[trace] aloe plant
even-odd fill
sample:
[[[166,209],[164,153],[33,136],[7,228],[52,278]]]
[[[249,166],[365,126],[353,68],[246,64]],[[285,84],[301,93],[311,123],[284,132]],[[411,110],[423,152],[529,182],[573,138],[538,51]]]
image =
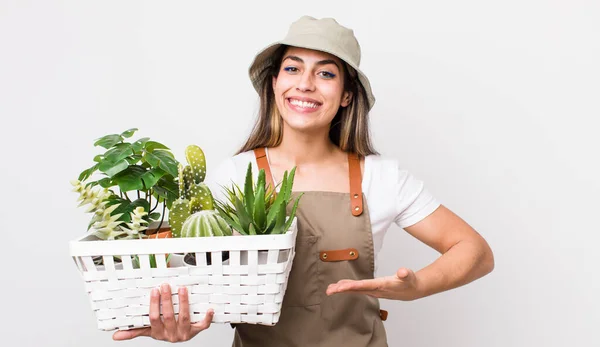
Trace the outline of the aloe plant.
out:
[[[242,235],[282,234],[289,229],[294,218],[302,193],[295,199],[290,216],[286,216],[286,208],[292,200],[291,196],[296,167],[289,172],[285,170],[283,179],[277,187],[272,187],[266,184],[265,169],[260,169],[256,183],[254,183],[251,163],[249,163],[246,174],[243,191],[237,184],[233,183],[231,187],[223,187],[227,196],[227,201],[215,200],[215,206],[224,220]],[[280,188],[279,193],[275,193],[278,186]]]
[[[188,145],[185,151],[186,159],[189,165],[184,166],[179,163],[178,170],[179,197],[173,204],[170,210],[169,221],[172,231],[173,237],[187,237],[231,235],[231,229],[214,208],[214,200],[211,192],[207,185],[203,182],[206,175],[206,161],[205,156],[201,148],[195,145]]]

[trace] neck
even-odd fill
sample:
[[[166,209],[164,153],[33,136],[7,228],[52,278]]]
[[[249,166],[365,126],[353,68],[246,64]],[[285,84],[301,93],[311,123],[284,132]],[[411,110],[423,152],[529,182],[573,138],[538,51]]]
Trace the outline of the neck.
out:
[[[323,133],[315,134],[311,134],[295,132],[290,129],[284,129],[284,135],[281,143],[276,147],[269,149],[271,159],[274,155],[276,157],[275,161],[281,165],[287,167],[299,166],[317,164],[332,158],[339,150],[337,146],[329,139],[328,131]]]

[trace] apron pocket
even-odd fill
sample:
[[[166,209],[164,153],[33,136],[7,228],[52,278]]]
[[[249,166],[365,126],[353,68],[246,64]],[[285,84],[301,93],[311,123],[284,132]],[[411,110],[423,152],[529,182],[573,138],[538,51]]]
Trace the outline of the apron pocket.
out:
[[[323,293],[321,282],[319,278],[319,257],[318,244],[319,236],[298,236],[296,242],[296,252],[282,306],[285,307],[300,307],[320,304]]]

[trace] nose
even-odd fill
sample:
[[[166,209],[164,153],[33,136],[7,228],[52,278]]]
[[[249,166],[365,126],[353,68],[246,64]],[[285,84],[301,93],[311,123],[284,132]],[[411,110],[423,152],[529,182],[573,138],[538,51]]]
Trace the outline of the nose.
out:
[[[302,74],[299,78],[296,89],[299,91],[305,92],[310,91],[314,91],[315,85],[312,74],[306,71],[306,72],[302,73]]]

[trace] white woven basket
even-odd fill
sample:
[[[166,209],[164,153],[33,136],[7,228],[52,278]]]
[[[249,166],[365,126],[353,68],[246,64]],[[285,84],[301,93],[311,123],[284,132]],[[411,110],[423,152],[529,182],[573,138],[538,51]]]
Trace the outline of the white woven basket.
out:
[[[84,236],[70,242],[70,252],[82,276],[91,302],[91,306],[96,315],[98,328],[102,330],[122,330],[150,326],[149,317],[150,291],[164,283],[170,283],[175,314],[179,311],[177,289],[184,285],[188,289],[191,322],[201,321],[210,307],[214,310],[213,323],[245,323],[273,325],[278,322],[282,303],[295,253],[295,241],[297,233],[297,220],[294,219],[290,228],[284,235],[269,235],[127,240],[106,241],[96,239],[92,236]],[[183,254],[194,253],[197,265],[188,265],[183,262]],[[92,258],[102,255],[104,266],[95,265]],[[150,255],[155,255],[157,267],[151,268]],[[229,260],[222,262],[223,251],[229,251]],[[139,257],[139,268],[134,266],[134,255]],[[206,253],[210,253],[211,265],[207,265]],[[115,263],[113,256],[121,257],[121,263]],[[168,265],[166,254],[172,254]]]

